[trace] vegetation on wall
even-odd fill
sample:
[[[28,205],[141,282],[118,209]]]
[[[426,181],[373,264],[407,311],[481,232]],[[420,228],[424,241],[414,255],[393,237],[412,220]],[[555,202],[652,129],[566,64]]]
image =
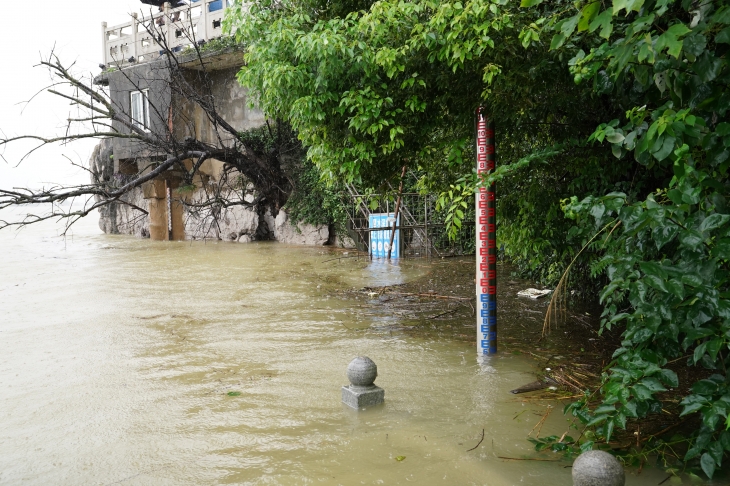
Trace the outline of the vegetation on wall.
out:
[[[343,204],[341,187],[328,184],[322,179],[321,172],[306,158],[304,150],[287,123],[280,121],[270,122],[265,125],[240,132],[238,136],[239,141],[263,158],[269,154],[276,154],[288,184],[283,188],[286,195],[282,209],[286,209],[290,221],[295,224],[300,223],[316,225],[334,225],[340,235],[345,235],[346,215]]]

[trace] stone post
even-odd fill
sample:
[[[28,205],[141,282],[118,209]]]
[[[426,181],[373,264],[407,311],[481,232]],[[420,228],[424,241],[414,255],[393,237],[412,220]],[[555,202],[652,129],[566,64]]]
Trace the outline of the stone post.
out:
[[[106,65],[107,63],[107,57],[108,53],[107,42],[108,39],[106,31],[107,27],[107,22],[103,22],[101,23],[102,33],[102,47],[103,53],[102,60],[101,62]]]
[[[583,453],[573,462],[572,472],[573,486],[625,486],[625,474],[623,468],[617,459],[612,455],[606,452],[598,450],[592,450]]]
[[[138,32],[138,17],[136,12],[131,13],[132,21],[132,30],[131,34],[132,38],[132,44],[131,55],[135,58],[136,62],[139,62],[138,49],[137,50]]]
[[[172,43],[172,26],[170,10],[171,10],[171,6],[170,2],[165,2],[163,6],[163,18],[165,23],[164,25],[165,29],[165,33],[167,48],[171,50],[173,48]]]
[[[384,400],[384,390],[373,384],[377,374],[377,366],[369,357],[355,357],[348,366],[347,371],[347,376],[351,384],[342,387],[342,402],[351,407],[357,409],[382,403]]]
[[[197,37],[199,38],[196,40],[203,40],[208,41],[209,38],[208,33],[208,0],[201,0],[201,11],[199,19]]]

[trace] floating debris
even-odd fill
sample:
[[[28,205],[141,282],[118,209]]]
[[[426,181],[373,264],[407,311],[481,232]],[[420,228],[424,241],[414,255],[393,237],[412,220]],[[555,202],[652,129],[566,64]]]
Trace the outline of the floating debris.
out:
[[[537,299],[549,295],[553,291],[550,289],[546,289],[540,290],[533,288],[529,288],[518,292],[517,295],[523,297],[528,297],[532,299]]]

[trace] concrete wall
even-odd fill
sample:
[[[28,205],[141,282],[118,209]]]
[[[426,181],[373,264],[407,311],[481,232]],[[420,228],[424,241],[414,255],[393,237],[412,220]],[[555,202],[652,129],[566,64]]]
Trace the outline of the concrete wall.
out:
[[[167,138],[171,107],[170,72],[164,59],[153,62],[130,66],[120,70],[108,73],[104,76],[108,82],[111,99],[113,104],[119,113],[131,116],[131,92],[149,89],[150,124],[149,133],[163,140]],[[137,141],[118,138],[113,140],[113,149],[118,172],[123,168],[118,165],[128,161],[165,155]],[[112,122],[113,128],[122,133],[131,133],[121,122]]]
[[[235,76],[240,66],[218,70],[205,72],[193,69],[186,69],[183,74],[187,82],[194,86],[199,86],[202,94],[210,94],[217,112],[238,131],[242,131],[262,126],[266,120],[262,110],[248,107],[248,93],[237,81]],[[213,144],[219,144],[219,138],[225,143],[231,143],[234,137],[223,129],[215,127],[206,114],[199,105],[176,95],[173,100],[174,112],[173,124],[175,128],[175,136],[179,141],[189,136]],[[239,52],[230,55],[241,56]]]
[[[108,234],[128,234],[140,237],[149,237],[150,233],[149,226],[149,218],[142,212],[125,203],[130,203],[144,210],[149,210],[147,201],[144,197],[142,188],[136,188],[122,197],[120,202],[114,202],[99,209],[99,225],[101,230]],[[112,140],[103,140],[95,148],[90,159],[90,168],[92,176],[92,183],[105,183],[111,187],[123,184],[126,179],[124,175],[114,171]],[[97,196],[97,201],[101,200]]]

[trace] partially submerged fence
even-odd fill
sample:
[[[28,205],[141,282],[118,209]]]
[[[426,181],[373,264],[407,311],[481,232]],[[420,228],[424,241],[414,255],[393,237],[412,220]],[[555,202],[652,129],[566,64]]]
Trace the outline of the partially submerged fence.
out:
[[[463,222],[461,230],[455,240],[450,240],[446,232],[445,213],[436,211],[436,196],[432,194],[403,193],[396,229],[401,232],[397,240],[400,246],[399,253],[401,257],[442,257],[472,254],[475,252],[475,225],[473,217]],[[373,233],[393,230],[391,226],[370,227],[371,216],[379,214],[389,215],[394,212],[398,194],[360,194],[350,185],[346,199],[346,205],[348,209],[348,234],[355,244],[358,250],[372,254],[371,241]]]

